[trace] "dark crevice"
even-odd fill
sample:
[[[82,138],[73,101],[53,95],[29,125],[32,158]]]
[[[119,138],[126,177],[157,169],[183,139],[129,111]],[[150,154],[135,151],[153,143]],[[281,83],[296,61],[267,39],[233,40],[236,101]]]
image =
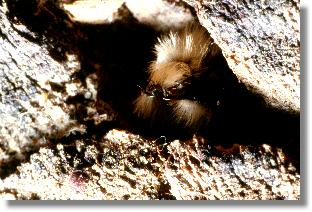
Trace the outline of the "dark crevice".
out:
[[[11,45],[15,47],[15,44],[10,40],[6,34],[2,32],[1,27],[0,29],[0,37],[1,37],[9,42],[10,44]]]
[[[35,148],[35,147],[30,151],[29,151],[22,153],[25,157],[26,158],[20,159],[16,152],[12,152],[10,156],[9,160],[1,161],[0,166],[0,177],[2,180],[14,173],[15,173],[18,171],[17,167],[21,165],[21,164],[30,160],[30,156],[34,153],[38,151],[39,148]]]

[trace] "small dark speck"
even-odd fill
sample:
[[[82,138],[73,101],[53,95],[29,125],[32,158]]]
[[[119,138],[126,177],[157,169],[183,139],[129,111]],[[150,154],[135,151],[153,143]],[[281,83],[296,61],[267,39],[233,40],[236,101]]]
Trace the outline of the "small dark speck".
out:
[[[200,161],[196,158],[192,156],[189,157],[191,158],[189,158],[192,163],[198,166],[200,166]]]
[[[245,197],[245,195],[246,195],[244,191],[240,191],[242,192],[239,192],[239,195],[243,197]]]
[[[275,200],[285,200],[285,197],[283,196],[278,196],[278,198],[277,196]]]
[[[53,82],[49,82],[49,86],[50,85],[52,90],[59,92],[64,92],[65,90],[65,86],[62,84]]]
[[[128,200],[130,197],[131,196],[127,194],[123,196],[123,198],[124,200]]]
[[[39,106],[38,102],[32,101],[30,101],[31,106],[35,107],[39,107]]]

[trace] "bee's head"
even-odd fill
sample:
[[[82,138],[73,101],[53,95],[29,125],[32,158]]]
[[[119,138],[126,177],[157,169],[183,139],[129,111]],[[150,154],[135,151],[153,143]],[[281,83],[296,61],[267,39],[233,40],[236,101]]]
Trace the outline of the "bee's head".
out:
[[[182,97],[187,89],[191,83],[191,70],[189,66],[185,63],[181,62],[170,62],[163,64],[156,64],[151,65],[149,82],[145,91],[149,95],[155,97],[160,100],[174,99],[178,99]]]

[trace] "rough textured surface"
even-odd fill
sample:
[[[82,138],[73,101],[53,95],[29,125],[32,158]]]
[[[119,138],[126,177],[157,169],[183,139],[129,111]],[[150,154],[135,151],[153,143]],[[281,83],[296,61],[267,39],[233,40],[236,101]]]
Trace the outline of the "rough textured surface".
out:
[[[185,7],[177,7],[173,4],[166,1],[160,0],[154,0],[152,4],[150,2],[143,0],[110,0],[102,1],[86,0],[81,1],[76,1],[71,4],[63,4],[65,9],[72,15],[72,19],[80,22],[94,24],[111,22],[115,19],[114,14],[123,3],[127,6],[132,13],[135,18],[141,23],[147,24],[152,26],[155,28],[165,30],[171,29],[174,27],[178,27],[184,24],[184,23],[193,19],[193,17],[190,12],[190,9]]]
[[[180,200],[197,199],[222,200],[231,199],[296,199],[300,198],[299,181],[299,176],[292,165],[287,162],[283,153],[279,150],[273,149],[266,145],[258,148],[243,148],[237,145],[237,153],[220,156],[215,149],[209,145],[203,139],[197,138],[184,142],[176,140],[167,145],[160,145],[153,141],[144,140],[139,136],[116,130],[111,130],[99,141],[87,141],[77,140],[71,145],[58,144],[55,148],[41,148],[39,152],[30,156],[30,162],[19,167],[16,173],[1,181],[0,188],[3,197],[12,197],[18,199],[176,199]]]
[[[61,64],[52,59],[46,47],[30,41],[37,36],[21,24],[11,24],[4,15],[8,10],[4,7],[0,7],[1,22],[0,23],[0,75],[1,79],[0,90],[0,117],[1,121],[0,126],[0,174],[5,176],[11,167],[10,166],[15,164],[17,159],[23,160],[28,153],[37,150],[39,146],[46,143],[46,138],[62,136],[63,129],[68,129],[74,125],[74,120],[70,120],[68,112],[70,108],[65,103],[62,94],[54,88],[68,81],[67,87],[69,90],[72,85],[76,91],[76,85],[70,83],[70,66],[77,67],[75,57],[68,55],[68,60]]]
[[[201,23],[211,34],[217,44],[221,47],[230,67],[242,82],[249,86],[250,89],[260,93],[265,96],[268,103],[273,106],[298,112],[300,109],[300,27],[300,16],[299,1],[289,0],[285,1],[281,0],[275,1],[238,1],[234,0],[224,1],[200,1],[184,0],[194,7]]]
[[[192,19],[191,8],[179,1],[158,1],[157,6],[134,4],[134,1],[126,1],[105,17],[95,17],[101,22],[93,23],[85,20],[82,25],[63,11],[66,7],[59,6],[60,1],[20,1],[8,0],[0,3],[0,98],[0,197],[4,199],[296,199],[300,199],[299,134],[299,119],[283,111],[282,119],[269,118],[277,116],[275,111],[270,111],[267,122],[261,123],[251,119],[242,123],[231,117],[235,122],[229,122],[230,127],[236,125],[235,130],[220,132],[234,137],[234,133],[239,136],[237,140],[222,140],[212,141],[206,137],[196,136],[186,139],[181,139],[136,133],[131,124],[116,112],[115,101],[121,105],[131,97],[130,87],[145,78],[141,76],[150,60],[150,52],[159,30],[165,30],[183,23],[166,21],[174,13],[176,18],[184,17],[186,22]],[[227,56],[228,47],[238,48],[240,42],[232,42],[226,47],[216,39],[235,73],[239,76],[236,68]],[[245,127],[255,128],[263,126],[273,127],[256,129],[256,135],[259,139],[251,141],[245,137]],[[212,35],[223,29],[221,24],[210,29]],[[265,81],[262,75],[250,74],[261,82]],[[295,69],[292,73],[297,81]],[[202,13],[198,9],[199,19]],[[239,110],[245,111],[248,106]],[[101,99],[97,98],[100,91]]]

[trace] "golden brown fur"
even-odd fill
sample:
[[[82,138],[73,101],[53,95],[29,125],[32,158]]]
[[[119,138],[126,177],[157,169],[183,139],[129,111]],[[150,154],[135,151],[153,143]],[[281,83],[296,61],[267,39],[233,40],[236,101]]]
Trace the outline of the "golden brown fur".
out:
[[[140,117],[145,119],[146,118],[152,118],[152,120],[157,113],[158,108],[157,103],[154,98],[156,98],[152,96],[148,96],[147,94],[143,93],[135,100],[134,105],[134,113],[135,113]]]
[[[169,87],[175,82],[180,81],[184,78],[186,78],[191,75],[191,70],[189,66],[186,63],[174,61],[170,61],[170,62],[158,64],[155,62],[152,63],[150,67],[151,72],[150,76],[149,81],[155,83],[160,84],[165,87]]]
[[[212,56],[219,53],[218,47],[214,44],[212,39],[204,28],[199,25],[193,24],[189,24],[183,29],[177,32],[170,32],[169,35],[161,37],[155,47],[155,52],[157,56],[156,63],[156,69],[158,68],[158,65],[174,61],[179,61],[187,63],[190,67],[193,73],[201,70],[202,61],[208,54]],[[151,70],[152,72],[156,70]]]
[[[195,101],[187,100],[179,100],[174,104],[173,111],[176,121],[188,128],[191,128],[195,130],[197,128],[206,120],[210,119],[212,114],[211,113],[208,109],[203,106]]]
[[[211,110],[206,108],[194,99],[184,99],[183,96],[187,90],[191,83],[190,79],[194,76],[201,75],[201,73],[207,71],[207,67],[205,67],[205,61],[210,60],[221,53],[220,49],[217,46],[204,28],[199,25],[194,24],[190,24],[180,31],[172,32],[159,38],[154,50],[156,58],[151,64],[148,71],[149,77],[149,81],[145,91],[134,101],[134,113],[144,119],[154,119],[159,109],[157,105],[162,104],[168,107],[169,114],[164,115],[170,116],[171,120],[187,128],[194,129],[210,120],[212,114]]]

